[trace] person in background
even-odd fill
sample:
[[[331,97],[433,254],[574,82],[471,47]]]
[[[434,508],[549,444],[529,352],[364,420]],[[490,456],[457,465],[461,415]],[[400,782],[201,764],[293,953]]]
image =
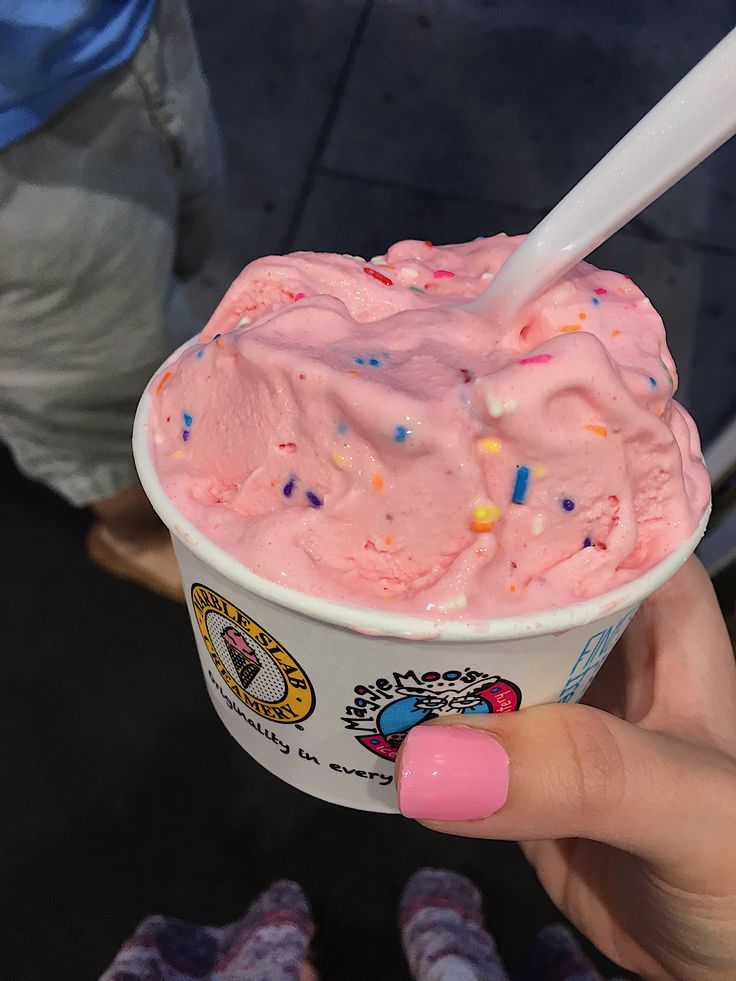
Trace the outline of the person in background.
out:
[[[0,0],[0,433],[22,473],[49,486],[75,507],[89,506],[96,516],[86,543],[90,557],[107,570],[179,599],[182,590],[168,534],[152,511],[135,476],[129,440],[136,403],[148,379],[171,350],[198,329],[182,290],[182,282],[199,270],[213,248],[220,217],[222,162],[220,143],[184,0]]]

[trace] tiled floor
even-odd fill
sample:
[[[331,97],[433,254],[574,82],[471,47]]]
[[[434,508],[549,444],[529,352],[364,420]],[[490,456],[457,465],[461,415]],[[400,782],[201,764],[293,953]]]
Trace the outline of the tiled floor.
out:
[[[202,309],[226,286],[232,273],[258,254],[299,248],[376,254],[400,236],[456,241],[495,231],[524,232],[534,225],[587,169],[733,25],[730,0],[711,0],[706,18],[692,4],[630,0],[606,6],[560,0],[327,0],[249,4],[247,17],[232,4],[200,0],[193,4],[203,55],[228,148],[231,197],[225,247]],[[732,330],[731,272],[736,256],[735,142],[699,167],[592,257],[598,264],[626,271],[644,289],[664,318],[682,377],[681,398],[694,412],[705,439],[711,439],[736,407],[736,331]]]
[[[0,979],[11,981],[76,981],[97,976],[136,921],[155,910],[210,923],[234,918],[270,879],[286,874],[305,882],[321,925],[318,948],[325,979],[405,978],[392,917],[402,881],[419,864],[443,864],[470,874],[482,886],[502,952],[514,963],[536,929],[556,916],[515,846],[440,838],[399,819],[336,810],[282,786],[249,760],[228,737],[205,698],[186,617],[179,608],[100,574],[81,555],[86,518],[18,477],[5,455],[0,455],[4,506],[0,511],[0,538],[7,543],[2,691],[0,885]],[[497,230],[524,232],[732,24],[731,0],[711,0],[707,8],[682,2],[626,0],[604,6],[575,0],[306,0],[192,0],[195,22],[227,148],[230,188],[223,250],[191,292],[204,316],[242,265],[259,254],[291,248],[331,249],[373,255],[401,236],[456,241]],[[736,260],[735,145],[725,148],[600,251],[598,262],[631,273],[663,314],[683,377],[683,395],[709,436],[734,406],[736,345],[731,296]]]

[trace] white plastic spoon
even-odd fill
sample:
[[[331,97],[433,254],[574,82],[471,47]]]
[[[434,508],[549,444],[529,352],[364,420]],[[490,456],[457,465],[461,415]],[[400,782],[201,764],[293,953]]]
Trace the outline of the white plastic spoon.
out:
[[[484,292],[464,308],[511,330],[516,329],[522,311],[555,281],[736,133],[736,28],[715,47],[562,199],[510,256]]]

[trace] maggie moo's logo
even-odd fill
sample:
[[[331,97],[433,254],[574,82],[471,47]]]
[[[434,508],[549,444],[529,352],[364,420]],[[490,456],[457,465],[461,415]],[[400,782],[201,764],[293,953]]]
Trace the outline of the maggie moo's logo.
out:
[[[217,670],[232,693],[253,712],[273,722],[292,724],[305,720],[313,710],[315,702],[314,690],[309,679],[291,654],[267,631],[224,597],[203,584],[194,584],[190,593],[197,624],[207,650]]]
[[[415,726],[440,715],[457,714],[483,714],[516,711],[521,707],[522,693],[517,685],[494,675],[467,668],[462,670],[415,672],[393,673],[390,678],[379,678],[374,683],[354,687],[355,699],[345,707],[344,725],[366,749],[382,758],[393,762],[408,731]]]

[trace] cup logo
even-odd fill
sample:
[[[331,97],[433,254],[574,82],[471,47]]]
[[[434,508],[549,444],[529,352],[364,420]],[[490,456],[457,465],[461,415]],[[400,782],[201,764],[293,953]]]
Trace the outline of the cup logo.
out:
[[[304,721],[314,710],[315,696],[311,682],[293,656],[267,631],[228,600],[207,586],[197,583],[192,586],[191,599],[198,627],[214,665],[232,694],[256,714],[272,722],[292,724]]]
[[[373,684],[354,686],[355,699],[346,707],[342,722],[364,748],[382,758],[393,762],[408,731],[415,726],[441,715],[482,714],[516,711],[521,707],[522,693],[517,685],[498,676],[466,668],[462,670],[415,672],[394,672],[390,678],[379,678]]]

